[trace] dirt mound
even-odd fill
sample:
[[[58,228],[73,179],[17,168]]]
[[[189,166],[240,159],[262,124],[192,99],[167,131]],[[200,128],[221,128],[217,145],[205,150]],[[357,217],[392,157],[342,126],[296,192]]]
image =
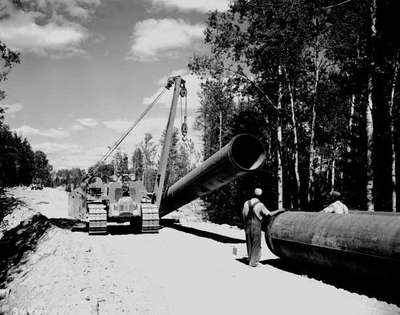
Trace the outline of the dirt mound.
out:
[[[34,251],[37,245],[39,240],[43,235],[52,225],[47,217],[39,213],[37,213],[32,216],[24,220],[17,226],[7,231],[5,231],[3,236],[0,240],[0,288],[12,279],[8,276],[11,275],[22,267],[29,253]]]
[[[206,222],[208,221],[204,203],[201,199],[197,199],[187,204],[178,209],[163,217],[165,219],[171,219],[179,221],[180,223],[197,222]]]
[[[9,225],[8,219],[5,220],[3,219],[7,218],[13,213],[16,208],[20,207],[23,203],[22,201],[9,194],[5,193],[0,193],[0,232],[4,230],[6,230]]]

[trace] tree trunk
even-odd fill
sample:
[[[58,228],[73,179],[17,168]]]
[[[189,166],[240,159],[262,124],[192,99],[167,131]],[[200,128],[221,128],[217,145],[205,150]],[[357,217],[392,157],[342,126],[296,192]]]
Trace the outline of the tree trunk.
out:
[[[315,149],[314,142],[315,134],[316,112],[317,95],[318,93],[319,78],[320,70],[316,62],[315,82],[314,87],[314,97],[312,107],[311,133],[310,137],[309,154],[309,172],[308,189],[307,198],[309,205],[311,201],[311,190],[314,179],[313,161],[315,156]],[[318,55],[316,52],[316,60]]]
[[[386,44],[383,40],[382,25],[379,20],[383,18],[382,13],[386,4],[384,1],[373,0],[371,6],[371,19],[372,23],[371,46],[371,67],[370,71],[372,83],[371,86],[371,91],[373,130],[373,178],[374,182],[373,201],[375,211],[390,211],[392,208],[392,175],[391,171],[392,163],[392,146],[390,125],[389,95],[387,92],[390,86],[387,82],[388,80],[386,68],[386,57],[387,53],[385,49]]]
[[[332,193],[335,189],[335,179],[336,173],[335,175],[336,167],[336,150],[334,150],[332,158],[331,167],[331,185],[331,191]]]
[[[350,102],[350,111],[348,129],[349,135],[347,143],[347,153],[350,154],[351,152],[351,141],[353,129],[353,124],[355,105],[355,101],[356,97],[355,94],[352,94]]]
[[[278,78],[279,82],[278,91],[277,114],[277,182],[278,188],[277,186],[278,196],[278,209],[283,208],[283,178],[282,159],[281,154],[282,140],[282,136],[281,115],[283,90],[282,85],[282,68],[280,64],[278,67]]]
[[[393,81],[392,81],[390,101],[389,105],[390,117],[390,127],[392,139],[392,167],[391,171],[393,188],[392,186],[392,211],[396,213],[396,206],[397,208],[396,199],[396,163],[395,140],[395,135],[394,118],[395,120],[394,113],[394,101],[397,81],[398,75],[398,65],[399,67],[398,60],[399,55],[397,51],[395,55],[394,66]]]
[[[372,115],[373,107],[373,74],[375,71],[375,65],[373,55],[371,52],[371,62],[368,80],[368,100],[366,108],[366,124],[367,146],[367,184],[366,188],[367,210],[370,211],[374,211],[374,183],[373,160],[373,147],[374,143],[373,138],[374,133],[373,128],[373,119]],[[376,0],[372,0],[371,5],[371,42],[372,50],[374,49],[376,34]]]
[[[372,87],[373,85],[372,80],[372,76],[370,73],[368,80],[368,100],[366,108],[366,124],[367,146],[367,184],[366,188],[367,210],[370,211],[374,211],[373,184],[374,184],[373,179],[373,165],[372,161],[373,143],[373,132],[372,109],[373,104],[372,101]]]
[[[300,206],[300,200],[299,191],[300,187],[299,164],[298,138],[297,131],[295,111],[295,109],[294,92],[291,84],[289,80],[287,78],[290,99],[291,109],[291,117],[293,136],[293,141],[294,151],[293,155],[294,163],[294,170],[295,184],[294,199],[295,203],[294,207],[297,208]]]

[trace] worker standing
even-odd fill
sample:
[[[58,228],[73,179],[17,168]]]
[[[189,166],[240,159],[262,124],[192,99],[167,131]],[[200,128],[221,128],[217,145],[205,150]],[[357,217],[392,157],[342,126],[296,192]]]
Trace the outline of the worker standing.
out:
[[[270,213],[263,203],[258,199],[262,195],[262,191],[259,187],[254,190],[254,197],[247,201],[245,203],[243,207],[243,216],[246,239],[247,251],[248,255],[249,265],[253,267],[257,266],[259,261],[261,257],[261,232],[262,222],[263,216],[269,216]]]

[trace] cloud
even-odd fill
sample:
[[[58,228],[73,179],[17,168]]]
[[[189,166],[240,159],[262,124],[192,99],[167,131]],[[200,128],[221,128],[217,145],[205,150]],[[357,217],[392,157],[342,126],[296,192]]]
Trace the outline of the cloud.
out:
[[[133,122],[132,122],[125,120],[113,120],[109,121],[103,121],[104,125],[108,128],[118,132],[121,132],[129,128],[129,126],[131,126]]]
[[[196,24],[192,25],[187,23],[181,19],[177,20],[173,19],[162,19],[158,20],[154,19],[149,19],[136,23],[132,36],[133,42],[127,58],[139,61],[156,61],[162,55],[172,56],[179,53],[184,49],[192,48],[196,41],[202,38],[204,26],[200,24]]]
[[[89,127],[93,127],[98,125],[98,123],[96,119],[90,118],[80,118],[75,120],[77,121],[84,126]]]
[[[144,119],[137,125],[132,133],[138,134],[142,133],[143,134],[142,139],[143,137],[145,132],[150,132],[155,130],[159,130],[161,126],[165,127],[167,121],[163,118],[146,118],[148,119]],[[120,120],[116,119],[118,120],[104,121],[103,120],[104,125],[108,128],[113,130],[117,132],[122,132],[127,130],[133,123],[133,121],[129,121],[120,119]]]
[[[21,13],[14,15],[11,19],[7,19],[0,22],[0,38],[4,41],[11,47],[21,50],[31,51],[44,54],[46,50],[72,50],[76,51],[76,45],[80,43],[87,38],[87,30],[77,24],[70,23],[61,25],[52,22],[44,25],[37,24],[34,20],[35,15],[31,13]]]
[[[19,103],[16,103],[12,104],[8,104],[0,105],[4,109],[7,114],[14,114],[22,110],[25,107],[21,104]]]
[[[27,1],[22,1],[22,8],[26,11],[34,11],[41,12],[45,14],[60,15],[65,18],[76,19],[86,19],[90,17],[94,12],[97,6],[101,4],[101,0],[31,0]]]
[[[51,164],[55,169],[70,168],[78,167],[79,168],[87,168],[93,165],[101,158],[104,153],[105,149],[102,147],[96,147],[89,150],[77,144],[69,143],[64,143],[44,142],[42,143],[31,144],[34,150],[40,150],[46,153]]]
[[[23,9],[18,9],[14,6],[10,4],[10,0],[5,0],[9,3],[3,7],[3,14],[0,20],[0,40],[6,42],[8,46],[17,50],[33,52],[42,55],[50,53],[56,56],[64,56],[83,52],[80,45],[90,37],[87,29],[81,25],[80,20],[86,20],[93,14],[96,7],[100,4],[99,0],[41,0],[23,1],[21,5]]]
[[[49,159],[52,165],[57,169],[66,168],[68,169],[77,167],[78,168],[88,168],[93,165],[100,160],[104,153],[104,148],[94,148],[75,154],[71,154],[67,152],[64,154],[55,154],[49,155]]]
[[[85,129],[85,127],[93,127],[98,125],[97,119],[89,118],[80,118],[75,120],[79,122],[79,124],[74,124],[70,127],[66,128],[51,128],[43,130],[26,125],[14,129],[15,133],[25,136],[40,136],[52,138],[65,138],[69,136],[71,131],[81,131]],[[14,106],[14,111],[20,107]]]
[[[68,130],[75,131],[80,131],[84,129],[84,126],[80,124],[75,124]]]
[[[178,9],[178,10],[187,11],[193,10],[201,12],[207,12],[211,10],[215,10],[224,11],[228,9],[229,1],[227,0],[148,0],[156,7],[160,7]]]
[[[13,130],[17,133],[17,134],[25,136],[30,136],[34,135],[47,137],[52,138],[65,138],[69,136],[69,131],[62,129],[57,129],[53,128],[42,130],[25,125],[24,125],[20,127]]]
[[[59,143],[48,142],[44,142],[42,143],[32,144],[32,147],[36,150],[40,150],[46,153],[47,154],[72,154],[81,153],[81,148],[79,145],[75,144]]]
[[[70,16],[83,19],[86,19],[93,15],[95,8],[96,7],[100,5],[100,0],[54,0],[51,2],[58,3],[60,7],[60,8],[64,8],[65,10]]]

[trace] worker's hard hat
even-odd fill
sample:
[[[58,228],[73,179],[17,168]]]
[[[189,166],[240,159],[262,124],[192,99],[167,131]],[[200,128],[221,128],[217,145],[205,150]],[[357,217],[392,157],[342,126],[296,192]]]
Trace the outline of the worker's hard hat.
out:
[[[254,190],[254,194],[257,196],[261,196],[263,192],[261,188],[257,188]]]

